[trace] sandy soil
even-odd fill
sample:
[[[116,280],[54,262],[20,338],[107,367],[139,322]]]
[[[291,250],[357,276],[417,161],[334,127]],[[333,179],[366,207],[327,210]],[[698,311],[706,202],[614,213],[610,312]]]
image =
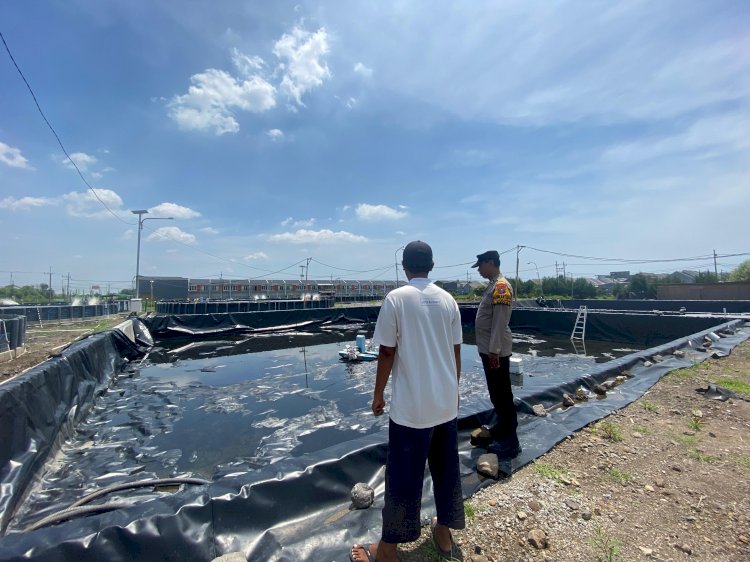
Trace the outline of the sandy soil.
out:
[[[127,315],[120,314],[107,317],[81,321],[72,321],[52,323],[44,322],[42,327],[37,325],[27,324],[26,339],[26,352],[13,359],[6,353],[0,354],[0,384],[5,381],[44,361],[51,355],[59,352],[66,346],[73,342],[86,337],[94,333],[108,329],[122,322]]]
[[[746,341],[724,359],[711,359],[699,365],[669,373],[636,402],[568,438],[532,464],[480,492],[466,502],[467,529],[453,533],[467,561],[520,561],[543,560],[568,561],[624,561],[651,560],[750,561],[750,341]],[[407,561],[437,560],[427,527],[418,541],[401,546],[401,559]],[[707,399],[695,389],[706,387],[709,381],[743,391],[740,397],[723,402]]]

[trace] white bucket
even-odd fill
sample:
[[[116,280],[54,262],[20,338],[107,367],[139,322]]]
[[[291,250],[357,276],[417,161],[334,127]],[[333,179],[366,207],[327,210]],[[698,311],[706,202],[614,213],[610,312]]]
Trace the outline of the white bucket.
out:
[[[359,333],[356,337],[356,345],[357,349],[360,353],[364,353],[366,349],[366,339],[365,335]]]
[[[510,373],[515,374],[523,374],[522,362],[522,358],[518,357],[510,357]]]

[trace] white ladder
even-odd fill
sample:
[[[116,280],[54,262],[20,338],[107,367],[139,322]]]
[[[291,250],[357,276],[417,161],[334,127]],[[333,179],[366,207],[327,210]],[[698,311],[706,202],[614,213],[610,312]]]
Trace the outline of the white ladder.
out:
[[[583,305],[579,307],[579,308],[575,323],[570,339],[574,344],[577,342],[583,343],[585,339],[585,334],[587,315],[587,306]]]
[[[43,327],[41,316],[40,307],[38,307],[36,308],[39,325],[40,328],[44,328]]]

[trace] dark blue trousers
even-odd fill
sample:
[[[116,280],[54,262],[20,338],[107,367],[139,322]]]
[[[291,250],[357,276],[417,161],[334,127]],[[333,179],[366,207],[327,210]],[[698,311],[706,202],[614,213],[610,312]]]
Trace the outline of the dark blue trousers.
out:
[[[480,353],[490,398],[497,417],[497,422],[493,428],[493,437],[499,440],[505,439],[516,440],[518,423],[510,377],[510,356],[499,357],[499,367],[494,369],[490,365],[489,355]]]
[[[439,523],[454,529],[464,529],[465,522],[462,491],[460,478],[457,441],[457,419],[430,428],[416,429],[397,424],[391,420],[389,426],[389,443],[386,467],[386,487],[382,515],[383,521],[382,540],[389,543],[412,542],[420,537],[420,515],[425,463],[428,463],[433,482],[433,490]]]

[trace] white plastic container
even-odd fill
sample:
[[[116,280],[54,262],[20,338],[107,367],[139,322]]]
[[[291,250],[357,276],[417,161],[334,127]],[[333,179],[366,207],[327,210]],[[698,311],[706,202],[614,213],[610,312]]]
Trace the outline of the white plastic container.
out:
[[[356,346],[357,350],[361,353],[364,353],[366,349],[366,339],[365,335],[359,333],[356,337]]]
[[[523,386],[523,369],[522,358],[518,357],[510,357],[510,367],[509,369],[511,385],[516,386]]]

